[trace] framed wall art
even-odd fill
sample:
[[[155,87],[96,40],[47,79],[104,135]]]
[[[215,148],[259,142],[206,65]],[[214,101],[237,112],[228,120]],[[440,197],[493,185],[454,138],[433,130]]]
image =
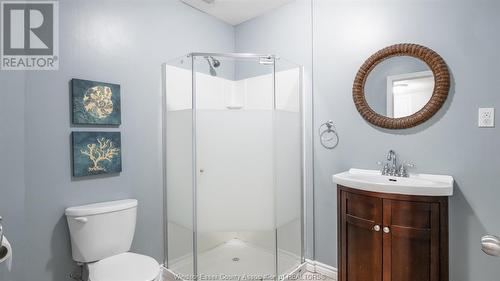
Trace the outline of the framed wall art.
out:
[[[78,177],[102,174],[118,173],[122,171],[121,148],[121,132],[72,132],[72,139],[73,163],[73,176]]]
[[[78,79],[72,79],[71,83],[72,93],[72,123],[78,125],[108,125],[117,126],[121,124],[121,108],[120,85],[116,84]]]

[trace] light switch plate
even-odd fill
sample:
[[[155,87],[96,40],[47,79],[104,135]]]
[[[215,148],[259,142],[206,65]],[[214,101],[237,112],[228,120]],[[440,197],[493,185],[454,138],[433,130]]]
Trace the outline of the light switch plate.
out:
[[[481,127],[494,127],[494,108],[479,108],[478,115],[478,126]]]

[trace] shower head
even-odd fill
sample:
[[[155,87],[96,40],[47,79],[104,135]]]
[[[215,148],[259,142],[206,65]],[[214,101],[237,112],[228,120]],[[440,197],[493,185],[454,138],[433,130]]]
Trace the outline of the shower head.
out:
[[[221,64],[221,62],[213,57],[211,57],[212,61],[213,67],[218,68]]]
[[[221,63],[220,61],[211,56],[209,58],[208,56],[204,58],[207,60],[209,67],[209,71],[211,76],[217,76],[217,73],[215,69],[216,68],[220,67]]]

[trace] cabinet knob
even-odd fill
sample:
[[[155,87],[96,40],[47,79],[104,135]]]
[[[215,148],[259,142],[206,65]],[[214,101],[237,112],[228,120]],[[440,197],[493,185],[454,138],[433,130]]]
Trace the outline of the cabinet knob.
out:
[[[374,231],[379,232],[381,229],[380,225],[375,225],[373,228]]]
[[[387,234],[390,233],[390,228],[388,227],[384,227],[383,230],[383,232]]]
[[[483,252],[484,252],[489,255],[499,257],[500,255],[500,238],[492,235],[488,235],[483,237],[482,237],[481,241],[482,247]]]

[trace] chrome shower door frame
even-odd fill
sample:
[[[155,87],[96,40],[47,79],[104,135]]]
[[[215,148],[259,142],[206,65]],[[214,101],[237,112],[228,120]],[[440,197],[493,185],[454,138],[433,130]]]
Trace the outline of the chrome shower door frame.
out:
[[[196,80],[195,59],[198,57],[212,57],[238,59],[265,59],[273,61],[273,111],[276,111],[276,63],[280,60],[277,56],[270,54],[240,53],[216,53],[194,52],[184,56],[190,60],[191,72],[192,130],[192,190],[192,213],[192,222],[193,230],[192,234],[193,258],[193,272],[195,279],[198,275],[198,248],[197,203],[197,172],[199,168],[197,162],[197,136],[196,131],[197,127],[196,120],[197,116],[196,97]],[[300,132],[301,136],[300,145],[301,164],[300,203],[301,248],[300,259],[301,264],[305,263],[305,229],[306,225],[305,202],[306,199],[305,178],[306,165],[305,160],[305,126],[304,81],[304,73],[303,66],[297,65],[300,71],[299,82],[300,123],[301,127]],[[167,113],[167,94],[166,67],[168,63],[162,65],[162,158],[163,188],[163,206],[164,258],[164,264],[165,268],[169,268],[169,264],[168,255],[169,251],[168,244],[168,215],[167,200],[168,196],[167,187],[167,151],[166,146],[167,128],[166,123]],[[277,225],[275,225],[275,279],[278,280],[278,240]]]

